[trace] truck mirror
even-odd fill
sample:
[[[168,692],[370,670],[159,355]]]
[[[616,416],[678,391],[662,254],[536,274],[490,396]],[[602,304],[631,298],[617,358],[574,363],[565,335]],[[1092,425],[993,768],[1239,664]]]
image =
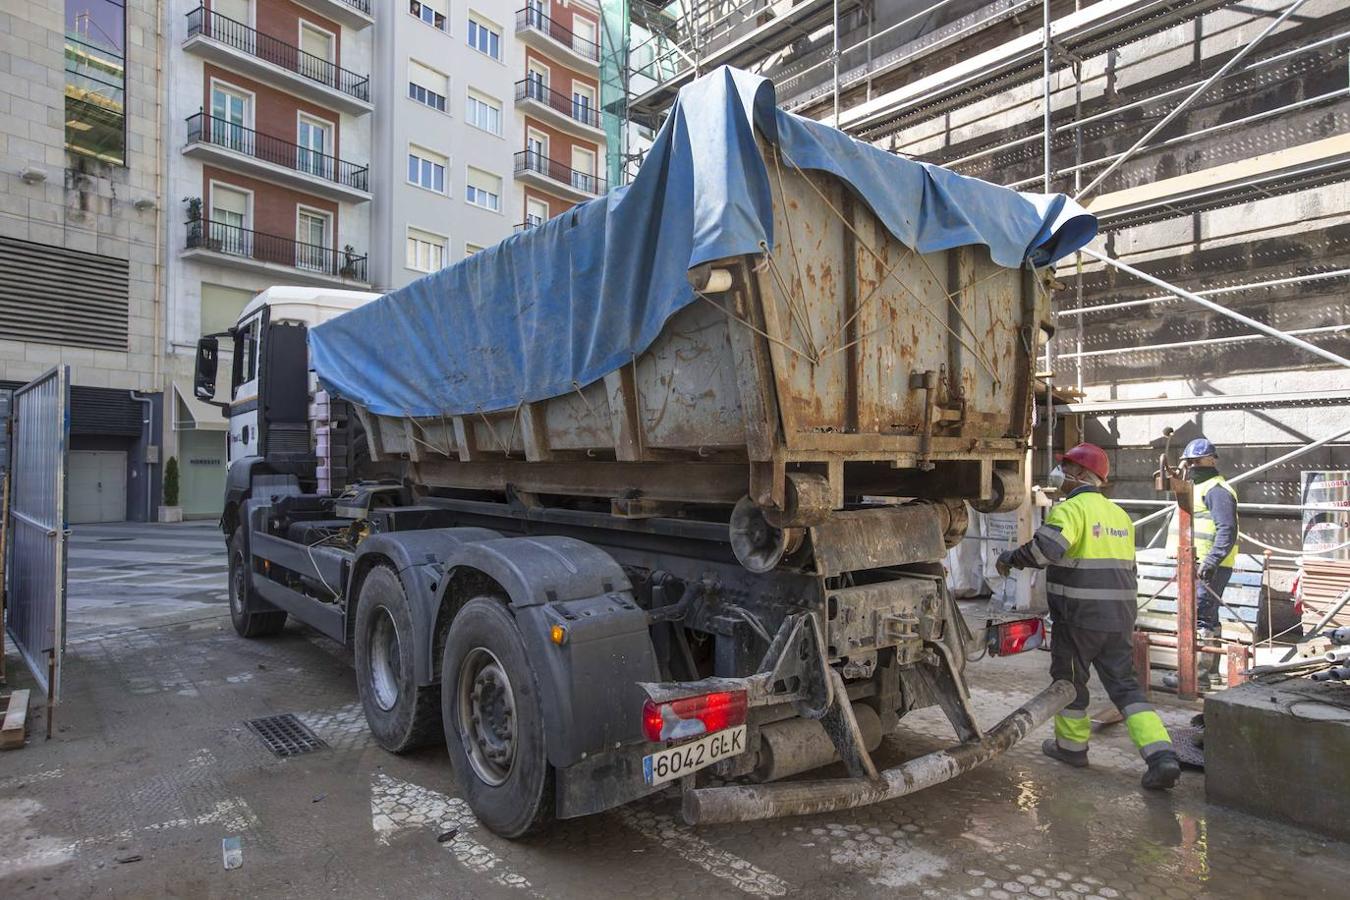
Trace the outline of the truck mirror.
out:
[[[214,400],[218,363],[218,338],[214,336],[206,336],[199,339],[197,345],[194,385],[194,393],[198,399],[206,401]]]

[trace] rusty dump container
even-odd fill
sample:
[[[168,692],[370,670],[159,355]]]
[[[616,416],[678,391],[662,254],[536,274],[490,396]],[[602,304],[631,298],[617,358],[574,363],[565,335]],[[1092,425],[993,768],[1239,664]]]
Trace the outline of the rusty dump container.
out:
[[[783,524],[807,524],[861,496],[973,501],[985,510],[1013,508],[1022,496],[1024,455],[1032,419],[1034,360],[1048,318],[1049,296],[1043,273],[995,265],[983,244],[920,255],[897,240],[843,182],[829,173],[783,168],[772,177],[775,247],[770,254],[722,259],[689,273],[702,295],[668,320],[656,341],[633,360],[600,380],[547,400],[489,412],[437,417],[391,417],[361,412],[375,457],[407,458],[414,480],[428,486],[611,498],[616,515],[665,515],[686,504],[733,504],[747,496]]]

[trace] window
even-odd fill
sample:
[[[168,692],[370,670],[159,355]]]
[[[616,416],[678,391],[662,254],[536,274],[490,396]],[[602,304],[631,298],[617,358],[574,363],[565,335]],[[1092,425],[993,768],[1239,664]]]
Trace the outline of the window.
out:
[[[258,327],[260,320],[255,317],[235,332],[235,342],[233,358],[232,383],[232,399],[240,399],[240,388],[256,379],[257,372]]]
[[[210,194],[209,237],[208,249],[235,255],[251,256],[250,245],[249,216],[250,196],[248,192],[212,183]]]
[[[66,0],[64,52],[65,64],[65,145],[68,150],[115,165],[124,165],[126,154],[125,114],[126,94],[125,56],[126,15],[123,0]]]
[[[300,268],[318,271],[324,271],[327,267],[329,225],[330,219],[328,214],[300,207],[297,217],[297,233],[296,266]]]
[[[442,31],[446,31],[446,16],[444,10],[443,0],[435,0],[435,2],[426,2],[426,0],[410,0],[409,9],[410,13],[424,22]]]
[[[577,14],[573,19],[573,48],[584,56],[598,59],[598,49],[596,37],[597,31],[595,23]]]
[[[486,172],[470,167],[467,174],[465,197],[468,202],[477,206],[494,211],[500,211],[500,205],[502,182],[501,178]]]
[[[540,132],[529,130],[527,134],[527,167],[536,171],[545,172],[544,166],[548,156],[548,141],[547,136]]]
[[[336,85],[336,68],[333,64],[336,40],[335,35],[302,20],[300,24],[300,49],[302,53],[298,55],[296,71],[305,76],[326,85]]]
[[[444,267],[447,244],[447,238],[418,229],[409,227],[407,233],[406,268],[423,272],[435,272]]]
[[[297,136],[297,171],[332,180],[335,175],[332,164],[333,158],[329,153],[331,125],[313,117],[301,114],[298,119]]]
[[[483,250],[483,246],[470,243],[466,243],[465,248],[465,257],[468,258]]]
[[[583,124],[597,125],[598,121],[594,110],[595,98],[595,90],[589,86],[574,82],[572,100],[572,117]]]
[[[465,117],[469,124],[493,134],[500,135],[502,110],[501,103],[470,89],[467,96]]]
[[[598,186],[595,174],[595,152],[578,147],[574,147],[572,153],[572,185],[580,190],[592,193],[598,193]]]
[[[421,187],[441,193],[446,193],[445,178],[445,171],[448,164],[448,157],[414,146],[410,146],[408,157],[408,181]]]
[[[253,151],[250,145],[248,132],[251,116],[251,96],[213,81],[211,95],[211,119],[208,138],[211,143],[251,155]]]
[[[471,16],[468,23],[468,42],[470,46],[495,59],[501,60],[500,45],[500,32],[488,25]]]
[[[527,228],[532,228],[540,225],[549,218],[549,208],[546,202],[532,198],[527,198],[526,205],[525,224]]]
[[[442,112],[447,112],[446,100],[449,92],[449,77],[414,60],[409,60],[409,97],[427,106]]]

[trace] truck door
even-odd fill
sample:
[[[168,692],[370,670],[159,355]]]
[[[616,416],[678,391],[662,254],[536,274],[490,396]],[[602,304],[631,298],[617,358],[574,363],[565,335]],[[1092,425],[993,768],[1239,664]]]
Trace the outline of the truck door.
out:
[[[236,459],[260,455],[259,419],[259,364],[260,338],[263,330],[266,307],[262,307],[257,314],[236,326],[234,336],[229,415],[229,460],[232,464]]]

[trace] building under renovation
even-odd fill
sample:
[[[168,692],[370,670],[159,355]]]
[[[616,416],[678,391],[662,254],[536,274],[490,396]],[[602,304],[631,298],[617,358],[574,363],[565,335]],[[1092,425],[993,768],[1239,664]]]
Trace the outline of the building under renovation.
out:
[[[1057,331],[1046,348],[1042,375],[1055,402],[1041,408],[1041,445],[1051,422],[1062,450],[1064,425],[1111,450],[1119,498],[1141,515],[1165,504],[1151,484],[1168,427],[1175,449],[1202,432],[1219,446],[1230,477],[1279,460],[1244,480],[1242,498],[1244,551],[1261,554],[1267,543],[1292,555],[1303,547],[1302,472],[1350,468],[1347,286],[1350,282],[1350,136],[1346,134],[1350,107],[1350,7],[1336,0],[1229,2],[1097,2],[838,0],[675,0],[632,0],[611,32],[629,40],[628,68],[615,67],[610,105],[630,120],[623,145],[611,143],[613,165],[632,167],[681,85],[723,63],[758,72],[773,80],[780,105],[895,153],[1022,190],[1058,191],[1076,197],[1100,218],[1101,239],[1057,270]],[[1339,545],[1350,532],[1321,516],[1309,540]]]

